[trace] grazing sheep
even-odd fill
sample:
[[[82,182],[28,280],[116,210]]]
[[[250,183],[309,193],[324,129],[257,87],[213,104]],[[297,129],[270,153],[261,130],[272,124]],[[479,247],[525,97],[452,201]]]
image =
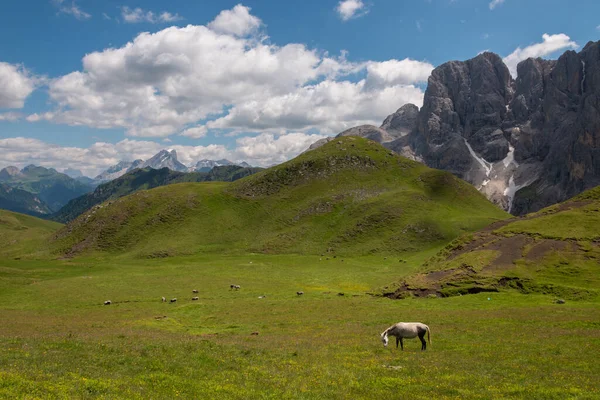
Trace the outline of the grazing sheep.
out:
[[[193,296],[192,301],[196,301],[199,300],[199,297],[194,297]]]
[[[259,335],[259,332],[252,332],[251,335]]]
[[[305,293],[302,291],[298,291],[295,293],[299,296],[303,295]]]
[[[162,300],[162,302],[166,302],[166,299],[163,295]]]
[[[112,303],[110,302],[112,301],[108,300],[104,302],[104,305],[109,305]]]
[[[343,296],[346,295],[342,292],[339,292],[338,295],[339,296]]]
[[[172,298],[170,301],[170,303],[175,303],[177,300],[177,298]]]
[[[194,293],[198,293],[198,291],[199,290],[195,289],[191,291]]]
[[[231,284],[230,286],[230,290],[238,290],[240,289],[240,285]]]

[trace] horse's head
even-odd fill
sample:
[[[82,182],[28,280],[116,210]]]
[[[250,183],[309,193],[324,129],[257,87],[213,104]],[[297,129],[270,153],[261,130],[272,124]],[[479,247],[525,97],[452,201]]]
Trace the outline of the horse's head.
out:
[[[388,344],[388,338],[387,331],[381,334],[381,340],[385,348]]]

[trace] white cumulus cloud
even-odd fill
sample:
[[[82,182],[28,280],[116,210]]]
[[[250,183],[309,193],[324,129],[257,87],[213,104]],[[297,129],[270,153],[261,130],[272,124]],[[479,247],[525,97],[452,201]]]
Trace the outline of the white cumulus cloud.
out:
[[[262,21],[258,18],[250,14],[250,8],[239,4],[230,10],[223,10],[213,21],[208,24],[208,28],[218,33],[229,34],[241,37],[246,36],[254,32],[262,25]]]
[[[382,62],[370,62],[365,65],[368,73],[367,84],[371,86],[380,87],[385,87],[393,85],[407,85],[415,83],[426,82],[431,73],[434,68],[432,64],[425,62],[413,60],[407,58],[402,60],[396,60],[394,59]]]
[[[4,62],[0,62],[0,108],[22,108],[26,99],[35,89],[38,82],[38,78],[33,77],[23,66],[11,64]]]
[[[544,57],[557,51],[567,49],[575,49],[579,47],[576,42],[572,41],[566,34],[561,33],[552,35],[547,34],[543,34],[543,42],[533,44],[524,48],[519,47],[512,53],[503,59],[513,77],[517,77],[517,67],[518,63],[528,58]]]
[[[197,126],[195,127],[189,128],[184,130],[180,135],[192,138],[201,138],[207,135],[207,130],[206,126]]]
[[[368,9],[365,3],[361,0],[344,0],[339,2],[336,8],[337,13],[343,21],[347,21],[351,19],[360,17],[368,13]]]
[[[198,138],[214,129],[252,132],[265,131],[272,133],[304,132],[313,129],[331,134],[361,122],[379,124],[384,117],[409,101],[421,105],[423,93],[415,84],[425,81],[432,68],[429,63],[409,59],[357,63],[349,61],[346,53],[334,56],[298,43],[290,43],[280,46],[265,41],[259,29],[264,23],[249,13],[249,8],[237,4],[233,9],[222,12],[206,26],[194,25],[167,28],[154,33],[142,33],[124,46],[91,53],[83,57],[83,68],[53,80],[49,84],[49,95],[54,108],[27,117],[30,122],[43,121],[100,128],[123,128],[129,136],[146,137],[166,137],[175,134]],[[357,82],[357,72],[363,73],[365,77]],[[202,120],[214,120],[205,124],[198,124]]]

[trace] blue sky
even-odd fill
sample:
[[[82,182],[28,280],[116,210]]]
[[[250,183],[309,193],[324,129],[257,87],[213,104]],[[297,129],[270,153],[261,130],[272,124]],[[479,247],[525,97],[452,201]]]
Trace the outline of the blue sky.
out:
[[[578,0],[576,6],[563,0],[348,0],[342,1],[310,0],[294,2],[274,0],[222,1],[92,0],[6,0],[0,7],[0,167],[32,163],[60,168],[74,167],[91,175],[121,159],[147,158],[161,148],[176,148],[182,162],[190,164],[202,158],[228,158],[265,166],[294,156],[314,140],[361,123],[376,123],[407,102],[420,103],[430,69],[448,60],[467,59],[486,49],[516,62],[527,56],[555,57],[567,49],[576,49],[600,37],[600,1]]]

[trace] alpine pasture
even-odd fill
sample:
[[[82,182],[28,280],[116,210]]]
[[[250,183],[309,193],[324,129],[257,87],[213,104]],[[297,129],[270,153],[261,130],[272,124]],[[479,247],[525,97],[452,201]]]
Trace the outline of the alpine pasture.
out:
[[[573,227],[590,231],[577,237],[563,236],[575,245],[552,247],[534,263],[526,257],[531,245],[507,267],[486,270],[503,250],[481,256],[482,249],[467,247],[477,231],[508,218],[463,181],[398,157],[364,139],[343,138],[281,165],[233,183],[178,184],[133,194],[83,214],[67,227],[10,212],[0,213],[0,398],[249,399],[371,399],[375,398],[452,399],[528,398],[533,399],[598,398],[600,336],[598,282],[587,278],[600,271],[594,226]],[[427,286],[422,277],[432,271],[459,268],[464,264],[497,276],[525,276],[537,284],[528,288],[484,282],[492,291],[460,295],[473,282],[446,280],[444,288]],[[404,351],[381,344],[380,333],[394,323],[420,321],[430,326],[432,345],[422,352],[418,339],[404,340]],[[493,230],[504,238],[524,233],[539,241],[551,234],[526,219]],[[421,286],[429,296],[406,295],[401,301],[384,297],[400,286],[399,281]],[[584,293],[557,304],[557,293],[568,294],[571,289]],[[593,197],[584,208],[571,211],[596,215]],[[546,213],[556,227],[564,219],[561,215]],[[576,263],[579,259],[585,261],[580,278]],[[552,283],[560,292],[542,290]],[[461,245],[464,253],[451,254]]]

